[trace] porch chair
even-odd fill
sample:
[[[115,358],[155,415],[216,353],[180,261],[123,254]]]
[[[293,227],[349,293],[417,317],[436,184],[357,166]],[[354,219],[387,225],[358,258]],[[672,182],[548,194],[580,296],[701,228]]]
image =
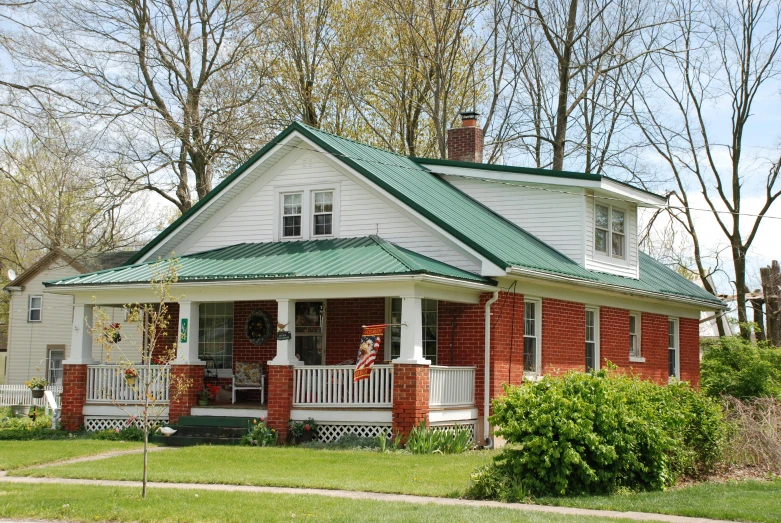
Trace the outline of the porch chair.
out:
[[[261,398],[261,402],[265,404],[265,398],[264,387],[265,377],[262,373],[261,362],[235,362],[235,371],[232,380],[232,404],[236,403],[236,390],[260,390]]]

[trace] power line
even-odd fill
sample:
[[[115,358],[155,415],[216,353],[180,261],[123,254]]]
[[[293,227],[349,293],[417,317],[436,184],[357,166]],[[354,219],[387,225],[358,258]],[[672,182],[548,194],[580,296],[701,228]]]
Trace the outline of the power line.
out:
[[[583,193],[547,188],[515,182],[511,182],[468,175],[460,175],[449,173],[445,173],[429,169],[430,173],[445,176],[452,176],[479,180],[484,182],[525,188],[569,195],[583,196]],[[333,157],[349,159],[359,161],[366,162],[419,172],[418,168],[409,167],[393,163],[383,162],[375,159],[367,158],[359,158],[341,153],[334,153],[278,142],[269,142],[274,144]],[[705,208],[699,208],[687,206],[675,206],[667,205],[667,208],[684,211],[687,210],[752,217],[758,217],[781,220],[781,216],[773,216],[767,215],[728,211],[729,210],[722,211]],[[625,202],[626,200],[620,198],[604,196],[598,196],[599,199]],[[360,144],[369,147],[373,147],[365,144]],[[399,156],[406,159],[408,157]]]

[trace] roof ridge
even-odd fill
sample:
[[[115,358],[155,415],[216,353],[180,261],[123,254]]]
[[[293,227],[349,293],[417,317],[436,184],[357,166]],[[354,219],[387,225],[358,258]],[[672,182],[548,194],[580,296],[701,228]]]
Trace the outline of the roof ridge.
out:
[[[293,121],[293,125],[299,125],[310,131],[324,134],[335,138],[353,143],[362,146],[367,147],[386,154],[390,154],[411,161],[425,171],[427,170],[408,156],[386,149],[385,149],[350,138],[326,131],[303,123],[298,121]],[[357,158],[358,160],[371,161],[369,158]]]
[[[411,264],[409,259],[398,252],[399,248],[394,244],[387,241],[376,235],[370,235],[369,238],[370,238],[387,253],[405,266],[408,270],[420,270]]]

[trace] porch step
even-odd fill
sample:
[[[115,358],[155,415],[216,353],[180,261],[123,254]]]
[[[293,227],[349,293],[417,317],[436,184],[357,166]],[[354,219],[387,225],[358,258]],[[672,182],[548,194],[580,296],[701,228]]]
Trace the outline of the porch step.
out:
[[[179,436],[178,433],[171,436],[165,437],[161,435],[155,435],[150,438],[150,442],[162,445],[179,447],[182,446],[209,445],[239,445],[241,442],[241,438],[204,437],[196,436]]]
[[[234,417],[204,416],[181,416],[178,420],[177,425],[182,426],[195,426],[218,427],[230,427],[246,429],[252,424],[253,419],[258,420],[258,418]]]
[[[167,446],[221,445],[237,445],[241,443],[241,438],[247,433],[248,427],[252,424],[253,418],[216,417],[212,416],[183,416],[178,419],[178,423],[170,426],[178,432],[170,436],[166,437],[160,434],[155,434],[150,440],[155,443]]]

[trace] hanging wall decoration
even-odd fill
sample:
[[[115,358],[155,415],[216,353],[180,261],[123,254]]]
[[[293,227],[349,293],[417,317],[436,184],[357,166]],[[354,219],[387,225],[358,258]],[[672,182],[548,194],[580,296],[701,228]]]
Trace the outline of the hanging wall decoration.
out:
[[[245,333],[248,340],[254,345],[262,345],[268,341],[274,332],[274,324],[269,314],[261,310],[253,310],[248,317],[245,326]]]

